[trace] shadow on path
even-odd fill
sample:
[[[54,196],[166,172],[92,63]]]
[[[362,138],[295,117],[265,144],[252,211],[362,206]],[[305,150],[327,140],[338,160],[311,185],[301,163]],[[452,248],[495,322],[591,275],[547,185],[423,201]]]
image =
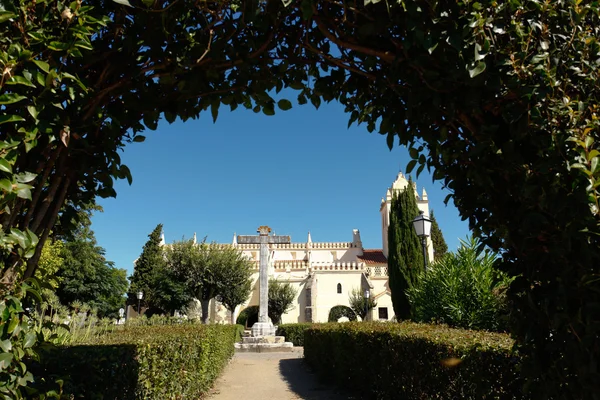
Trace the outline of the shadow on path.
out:
[[[299,399],[310,400],[338,400],[355,399],[330,386],[320,383],[318,377],[310,371],[309,367],[305,363],[303,358],[295,358],[293,359],[283,359],[279,360],[279,371],[283,379],[287,385],[290,391],[297,395]]]

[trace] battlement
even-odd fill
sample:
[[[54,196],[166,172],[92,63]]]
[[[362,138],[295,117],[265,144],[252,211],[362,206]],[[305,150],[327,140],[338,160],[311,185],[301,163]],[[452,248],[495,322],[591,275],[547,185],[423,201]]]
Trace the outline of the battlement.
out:
[[[375,274],[375,269],[366,266],[365,262],[338,262],[340,261],[332,262],[331,261],[325,262],[311,262],[310,265],[307,261],[301,260],[277,260],[273,262],[273,267],[277,270],[305,270],[309,268],[313,271],[372,271],[371,275],[377,276],[381,274],[380,269]],[[252,265],[251,269],[257,271],[259,270],[259,260],[251,260]]]
[[[268,246],[272,249],[289,250],[303,250],[308,248],[317,249],[331,249],[333,250],[355,248],[359,247],[359,244],[351,242],[306,242],[304,243],[276,244],[271,244]],[[242,250],[256,249],[260,249],[260,244],[239,244],[233,245]]]
[[[314,262],[310,264],[313,271],[362,271],[365,267],[365,263],[359,262]]]

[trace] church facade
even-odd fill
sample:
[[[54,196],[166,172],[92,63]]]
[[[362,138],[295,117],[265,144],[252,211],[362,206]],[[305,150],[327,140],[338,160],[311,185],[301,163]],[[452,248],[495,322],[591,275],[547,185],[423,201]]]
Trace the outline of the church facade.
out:
[[[296,291],[296,297],[293,308],[282,316],[282,323],[315,322],[327,322],[330,310],[337,305],[349,306],[349,297],[353,289],[358,289],[363,293],[367,290],[377,304],[367,317],[368,320],[391,320],[394,316],[389,285],[387,260],[388,250],[387,234],[391,201],[394,192],[403,190],[410,183],[400,172],[380,203],[382,249],[364,249],[359,229],[354,229],[348,237],[349,241],[339,242],[325,242],[313,241],[310,232],[304,241],[287,244],[269,244],[269,279],[291,282]],[[235,233],[231,245],[241,250],[253,263],[252,285],[253,290],[248,301],[236,310],[236,315],[245,308],[259,303],[259,289],[258,285],[260,249],[258,244],[245,244],[237,243]],[[231,319],[230,313],[217,300],[211,303],[211,320],[218,323],[229,323]],[[429,201],[424,188],[421,195],[416,194],[418,208],[429,216]],[[433,261],[433,249],[430,237],[427,241],[428,258]],[[413,183],[416,192],[416,184]]]

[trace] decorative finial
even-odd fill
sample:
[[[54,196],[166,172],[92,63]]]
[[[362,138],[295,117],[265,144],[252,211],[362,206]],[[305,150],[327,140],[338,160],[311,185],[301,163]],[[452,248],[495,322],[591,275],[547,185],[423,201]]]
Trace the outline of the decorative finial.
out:
[[[259,226],[257,230],[258,233],[262,236],[266,236],[271,232],[271,228],[265,225],[263,226]]]
[[[234,246],[238,244],[237,241],[237,236],[235,232],[234,232],[233,236],[232,245],[234,245]]]
[[[310,231],[308,233],[307,243],[312,243],[312,241]]]

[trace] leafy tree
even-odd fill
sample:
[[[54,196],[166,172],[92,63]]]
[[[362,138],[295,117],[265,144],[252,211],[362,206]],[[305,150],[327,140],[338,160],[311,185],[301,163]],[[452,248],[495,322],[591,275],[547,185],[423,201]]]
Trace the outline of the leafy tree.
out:
[[[167,313],[174,316],[175,311],[182,310],[189,304],[192,298],[184,282],[179,277],[176,272],[170,269],[166,265],[161,268],[155,270],[149,283],[150,294],[152,292],[152,302],[150,306],[149,312],[154,313]]]
[[[449,196],[484,244],[503,256],[497,266],[516,278],[510,289],[511,329],[520,352],[526,355],[524,368],[531,391],[539,396],[582,398],[600,392],[599,349],[596,342],[600,329],[598,266],[600,262],[600,170],[597,166],[600,143],[598,64],[600,13],[597,2],[513,0],[509,2],[449,0],[364,1],[349,7],[345,0],[289,2],[226,1],[215,3],[186,0],[142,3],[133,8],[104,0],[65,4],[57,0],[4,2],[0,26],[2,73],[0,80],[1,103],[0,202],[2,233],[2,279],[6,293],[18,286],[19,279],[34,276],[44,243],[56,221],[70,220],[80,204],[101,196],[114,196],[113,179],[132,179],[128,168],[121,163],[119,150],[129,142],[142,141],[141,130],[156,128],[159,118],[188,120],[209,111],[216,120],[221,105],[249,108],[267,115],[290,108],[291,102],[271,97],[286,86],[298,90],[298,104],[337,100],[343,105],[351,120],[387,136],[388,145],[408,145],[412,159],[407,168],[429,169],[452,192]]]
[[[416,235],[412,222],[419,213],[411,179],[408,186],[399,193],[393,193],[390,210],[390,222],[388,230],[388,265],[389,283],[394,311],[398,320],[411,318],[410,304],[406,295],[406,291],[415,284],[419,273],[423,268],[423,258],[421,241]]]
[[[448,247],[445,240],[442,232],[438,224],[432,209],[430,214],[431,224],[431,238],[433,246],[434,256],[434,260],[442,257],[448,252]]]
[[[361,317],[362,320],[365,321],[369,311],[378,305],[372,297],[366,298],[363,292],[360,288],[353,288],[349,296],[349,301],[350,307],[355,314]]]
[[[168,245],[165,250],[168,269],[172,270],[177,278],[184,283],[186,292],[191,298],[201,298],[202,292],[203,280],[208,267],[204,252],[192,239],[188,240],[176,241]],[[202,317],[204,323],[207,323],[208,313],[208,307],[202,309],[203,314]]]
[[[456,253],[452,252],[437,260],[427,272],[422,272],[416,284],[407,291],[408,296],[411,306],[413,319],[418,322],[441,322],[452,326],[473,329],[482,329],[496,331],[505,331],[507,327],[507,307],[505,293],[510,284],[511,280],[507,275],[494,269],[494,265],[497,255],[487,250],[483,251],[478,240],[469,237],[461,243]]]
[[[81,225],[72,235],[72,239],[65,242],[61,256],[65,260],[57,274],[59,283],[56,292],[62,304],[69,305],[75,302],[87,303],[91,307],[96,309],[99,317],[118,318],[118,311],[124,304],[125,300],[124,296],[128,288],[128,284],[125,270],[115,268],[114,263],[105,259],[103,247],[98,246],[93,231],[86,225]]]
[[[155,275],[165,268],[166,262],[163,250],[161,244],[161,236],[163,228],[163,224],[158,224],[152,232],[148,235],[149,239],[144,245],[141,254],[134,264],[134,270],[133,274],[130,278],[131,285],[128,294],[128,299],[131,304],[137,304],[137,293],[141,291],[145,294],[142,303],[144,307],[156,307],[157,303],[156,295],[154,289]]]
[[[149,313],[168,313],[172,315],[175,311],[183,308],[191,299],[184,284],[177,278],[174,271],[167,267],[166,256],[161,244],[162,224],[158,224],[152,232],[148,235],[150,239],[145,243],[140,257],[136,260],[132,277],[130,277],[131,285],[128,295],[130,304],[138,304],[137,293],[140,291],[144,293],[142,304],[149,309]]]
[[[167,247],[167,268],[172,270],[178,279],[185,284],[186,292],[190,298],[196,298],[201,301],[202,311],[202,323],[208,323],[209,313],[209,301],[218,296],[230,310],[245,301],[249,293],[249,288],[250,265],[240,251],[230,246],[213,243],[206,243],[206,237],[201,243],[197,243],[192,239],[175,242]]]
[[[236,308],[248,299],[252,291],[251,268],[251,264],[239,249],[229,246],[223,246],[221,250],[223,258],[221,262],[223,279],[220,282],[218,294],[220,300],[231,313],[231,323],[234,324],[236,320],[235,313]]]
[[[268,315],[274,325],[280,324],[282,315],[294,308],[294,300],[295,302],[297,292],[289,281],[283,282],[273,279],[269,280],[268,297]]]

